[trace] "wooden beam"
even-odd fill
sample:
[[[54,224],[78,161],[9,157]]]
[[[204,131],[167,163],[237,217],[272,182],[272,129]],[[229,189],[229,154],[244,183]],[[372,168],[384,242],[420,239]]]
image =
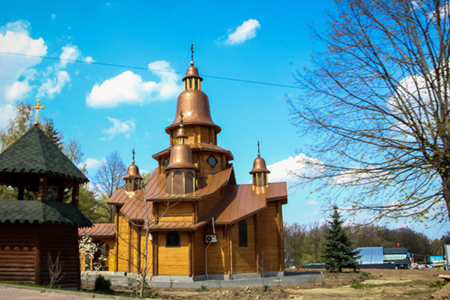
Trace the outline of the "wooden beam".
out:
[[[76,248],[74,248],[74,257],[78,258],[74,260],[76,261],[77,280],[78,286],[77,285],[77,290],[80,290],[81,288],[81,275],[80,262],[79,255],[79,251],[78,247]],[[78,227],[73,227],[73,231],[74,239],[78,241]],[[78,246],[78,243],[77,244]]]
[[[189,277],[191,277],[193,276],[192,267],[192,238],[191,231],[190,231],[186,234],[188,234],[188,258],[189,262],[188,263],[189,273]]]
[[[128,242],[128,272],[131,273],[131,262],[132,258],[131,251],[132,250],[131,243],[132,226],[131,222],[128,222],[129,231]]]
[[[79,184],[78,182],[74,182],[73,184],[72,195],[72,205],[78,208],[79,192]]]
[[[38,195],[37,200],[41,202],[44,202],[45,200],[47,189],[47,177],[44,175],[43,175],[39,178]]]
[[[254,222],[255,248],[255,254],[256,268],[255,272],[258,273],[260,272],[259,267],[260,262],[259,259],[259,238],[258,225],[259,215],[258,213],[254,215]]]
[[[24,185],[22,184],[20,184],[18,188],[19,192],[18,193],[18,200],[23,200],[24,198]]]
[[[138,273],[141,273],[141,254],[142,256],[141,249],[141,226],[138,226],[137,233],[137,242],[138,256],[137,261],[138,269]]]
[[[279,264],[278,269],[281,273],[283,266],[284,268],[284,262],[282,262],[282,260],[284,256],[284,248],[282,244],[282,230],[283,230],[281,222],[281,202],[277,201],[276,205],[277,225],[278,232],[277,236],[278,244],[278,259],[279,257],[278,266]]]
[[[194,279],[195,275],[195,232],[191,231],[190,232],[192,244],[191,257],[190,256],[191,262],[191,270],[192,276]]]
[[[159,237],[158,232],[154,232],[152,233],[153,237],[152,239],[153,245],[153,275],[156,276],[158,275],[158,263],[159,265],[158,256],[158,252],[159,240],[158,242]]]
[[[281,230],[280,233],[281,255],[280,253],[280,272],[284,272],[285,267],[284,262],[285,262],[284,243],[283,221],[282,209],[282,205],[281,201],[278,201],[279,209],[279,221]]]
[[[116,205],[115,208],[115,267],[114,265],[115,270],[113,271],[118,272],[118,268],[119,254],[118,249],[119,251],[119,209]]]
[[[41,270],[41,256],[40,258],[41,252],[41,246],[39,233],[40,225],[37,225],[33,230],[35,231],[34,234],[36,249],[36,251],[35,256],[36,254],[35,261],[35,280],[34,284],[41,284],[40,280]]]
[[[58,201],[62,203],[64,202],[64,187],[62,184],[58,186]]]

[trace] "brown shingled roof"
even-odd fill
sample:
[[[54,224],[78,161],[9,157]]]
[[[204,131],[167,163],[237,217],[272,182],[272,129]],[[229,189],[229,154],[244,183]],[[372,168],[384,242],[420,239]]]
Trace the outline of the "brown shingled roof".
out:
[[[284,200],[283,204],[287,204],[287,189],[286,182],[281,182],[279,183],[270,183],[268,187],[255,187],[251,184],[239,185],[230,185],[225,187],[225,191],[224,200],[215,207],[209,217],[215,216],[215,220],[216,224],[229,224],[237,222],[264,209],[267,205],[267,201]]]
[[[165,179],[165,174],[158,174],[158,170],[156,169],[153,171],[147,183],[145,191],[145,199],[153,201],[164,201],[173,199],[180,200],[185,200],[200,199],[208,196],[215,192],[226,184],[230,178],[230,174],[232,173],[232,167],[227,168],[227,169],[211,174],[206,177],[199,180],[198,189],[193,193],[188,193],[184,195],[174,195],[166,194]]]
[[[111,205],[116,205],[120,206],[125,204],[129,196],[128,195],[125,189],[119,189],[108,199],[107,203]]]
[[[91,237],[95,239],[96,238],[104,238],[113,237],[115,236],[114,227],[114,223],[104,223],[102,224],[94,224],[93,227],[87,228],[79,228],[78,233],[78,237],[86,236],[86,235]]]
[[[134,195],[130,194],[129,195],[128,199],[125,204],[121,207],[120,211],[124,214],[127,219],[131,221],[140,221],[140,220],[144,221],[146,218],[146,213],[149,220],[152,221],[152,203],[147,201],[146,206],[148,207],[145,207],[144,193],[143,190],[137,190]]]

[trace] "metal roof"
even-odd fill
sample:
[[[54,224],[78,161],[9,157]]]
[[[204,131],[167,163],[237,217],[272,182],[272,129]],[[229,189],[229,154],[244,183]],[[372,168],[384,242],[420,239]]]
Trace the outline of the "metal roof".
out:
[[[73,163],[46,135],[38,126],[34,126],[25,133],[25,134],[0,154],[0,172],[13,173],[40,173],[51,174],[60,177],[68,178],[82,182],[89,182],[87,178]]]
[[[233,168],[230,166],[224,170],[211,174],[204,178],[199,179],[198,188],[195,192],[182,195],[171,195],[166,193],[166,183],[165,174],[159,174],[158,169],[155,169],[148,180],[145,192],[145,197],[147,200],[158,201],[164,201],[173,199],[182,201],[185,200],[202,199],[212,194],[225,185],[229,181]]]
[[[100,224],[93,224],[93,226],[89,228],[79,228],[78,231],[78,236],[80,237],[85,236],[89,236],[93,238],[113,238],[115,237],[115,233],[114,229],[115,225],[114,223],[102,223]]]
[[[43,202],[32,200],[0,200],[0,223],[4,223],[8,222],[12,223],[16,222],[21,223],[36,223],[62,224],[80,227],[89,227],[93,225],[91,221],[86,218],[77,208],[70,204],[62,203],[54,201],[47,201]]]

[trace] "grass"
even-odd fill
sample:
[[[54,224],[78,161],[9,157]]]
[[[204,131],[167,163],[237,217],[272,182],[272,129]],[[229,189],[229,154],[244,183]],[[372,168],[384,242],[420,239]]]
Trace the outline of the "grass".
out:
[[[439,288],[437,287],[441,288],[445,286],[448,282],[447,281],[443,281],[437,280],[437,281],[429,285],[430,288]]]
[[[375,287],[374,285],[364,284],[359,281],[355,279],[353,279],[352,282],[353,283],[349,286],[352,288],[362,290],[370,288],[374,288]]]
[[[201,287],[197,289],[197,292],[207,292],[210,290],[204,285],[201,286]]]

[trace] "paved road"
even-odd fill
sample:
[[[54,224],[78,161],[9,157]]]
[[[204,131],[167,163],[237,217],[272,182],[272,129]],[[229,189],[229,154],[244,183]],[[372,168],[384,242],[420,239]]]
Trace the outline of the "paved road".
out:
[[[284,277],[273,277],[246,279],[225,280],[207,280],[191,282],[172,282],[172,288],[197,288],[203,285],[210,287],[236,287],[259,286],[267,285],[271,286],[276,285],[284,285],[319,280],[325,277],[319,272],[304,273],[286,272]],[[52,290],[41,288],[0,284],[0,300],[69,300],[92,299],[94,295],[96,299],[120,299],[117,297],[113,296],[77,292],[61,290]],[[127,285],[127,276],[117,276],[105,275],[104,277],[110,280],[114,284],[118,284]],[[150,287],[170,287],[170,282],[149,282]],[[95,280],[95,276],[91,276],[89,280]]]

